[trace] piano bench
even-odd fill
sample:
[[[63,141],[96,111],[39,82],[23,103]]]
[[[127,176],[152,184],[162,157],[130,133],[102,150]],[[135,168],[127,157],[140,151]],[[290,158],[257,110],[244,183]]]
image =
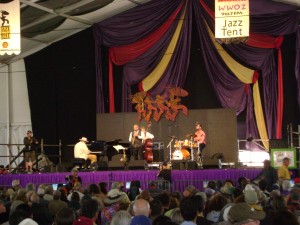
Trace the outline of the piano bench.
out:
[[[86,163],[87,163],[85,159],[81,158],[74,158],[73,161],[73,167],[79,167],[81,169],[86,167]]]

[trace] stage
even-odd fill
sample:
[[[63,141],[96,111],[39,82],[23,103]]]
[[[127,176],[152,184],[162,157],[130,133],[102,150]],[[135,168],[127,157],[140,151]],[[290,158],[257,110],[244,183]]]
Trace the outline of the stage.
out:
[[[187,185],[195,185],[199,190],[203,190],[203,181],[212,180],[219,180],[223,181],[227,179],[231,179],[236,183],[239,177],[243,176],[250,179],[255,177],[262,169],[201,169],[197,170],[172,170],[172,180],[171,191],[183,191]],[[157,175],[160,170],[130,170],[126,171],[106,171],[84,172],[79,172],[79,176],[81,176],[83,183],[83,187],[87,187],[91,183],[107,182],[109,189],[111,183],[115,181],[127,182],[134,180],[139,180],[141,183],[142,189],[147,189],[149,182],[157,180]],[[19,179],[22,187],[25,187],[27,183],[33,183],[37,185],[42,184],[47,184],[66,183],[65,177],[71,173],[62,172],[58,173],[44,173],[22,174],[8,174],[0,176],[0,186],[5,187],[10,187],[13,179]]]

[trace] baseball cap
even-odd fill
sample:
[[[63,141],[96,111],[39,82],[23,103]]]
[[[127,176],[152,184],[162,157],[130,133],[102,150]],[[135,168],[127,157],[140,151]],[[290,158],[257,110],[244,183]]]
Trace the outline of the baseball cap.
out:
[[[266,214],[265,213],[264,211],[257,211],[246,203],[237,203],[231,207],[228,213],[228,220],[232,223],[240,223],[246,221],[250,219],[255,220],[260,220],[264,219]]]
[[[244,192],[245,198],[245,202],[251,205],[252,204],[257,204],[259,202],[257,194],[255,190],[245,190]]]

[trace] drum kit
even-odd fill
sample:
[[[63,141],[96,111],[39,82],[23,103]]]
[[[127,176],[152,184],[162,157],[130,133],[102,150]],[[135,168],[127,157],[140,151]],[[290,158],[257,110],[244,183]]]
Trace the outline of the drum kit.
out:
[[[199,143],[194,141],[194,134],[188,134],[187,133],[186,138],[188,138],[182,141],[173,136],[169,136],[172,138],[171,142],[176,139],[174,146],[175,150],[172,154],[171,145],[169,142],[170,150],[170,155],[172,160],[187,160],[194,161],[199,165],[197,166],[202,167],[202,162],[203,160],[202,155],[200,149],[200,145]]]

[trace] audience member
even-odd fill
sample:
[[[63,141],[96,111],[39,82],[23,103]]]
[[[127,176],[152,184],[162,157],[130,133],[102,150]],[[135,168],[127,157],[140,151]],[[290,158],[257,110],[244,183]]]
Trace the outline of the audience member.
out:
[[[158,200],[155,199],[150,202],[150,211],[151,209],[150,217],[149,217],[152,222],[153,222],[155,218],[163,214],[163,210],[164,211],[162,203]]]
[[[284,181],[282,180],[290,180],[291,178],[291,173],[288,169],[288,167],[290,163],[290,159],[286,157],[284,158],[283,159],[282,166],[278,168],[278,178],[281,183]]]
[[[106,198],[107,194],[107,183],[105,182],[101,182],[99,183],[100,193],[100,199],[103,200]]]
[[[216,194],[211,200],[208,206],[208,212],[206,216],[207,219],[213,222],[218,222],[219,217],[222,209],[228,202],[227,198],[220,194]]]
[[[134,216],[145,215],[143,216],[149,217],[151,212],[149,202],[143,199],[137,199],[139,200],[135,200],[134,203],[133,208],[133,212]]]
[[[28,183],[29,184],[26,184],[25,189],[28,193],[28,191],[32,191],[36,192],[36,185],[32,183]]]
[[[140,193],[139,198],[139,199],[143,199],[149,202],[150,203],[153,199],[151,196],[149,191],[148,190],[144,190]]]
[[[75,166],[71,171],[72,174],[67,176],[65,177],[67,178],[65,178],[71,188],[74,188],[75,184],[79,182],[81,184],[82,184],[82,180],[80,176],[78,174],[78,170]]]
[[[190,197],[191,196],[198,191],[195,186],[191,185],[190,185],[188,186],[187,186],[183,192],[183,197]]]
[[[22,188],[20,184],[20,181],[16,179],[12,181],[12,187],[14,191],[18,191],[21,187]]]
[[[261,211],[262,209],[259,203],[258,196],[257,197],[257,192],[254,190],[246,190],[244,191],[245,201],[248,205],[256,210]]]
[[[32,203],[31,209],[32,211],[33,216],[32,219],[38,223],[40,225],[50,225],[52,223],[52,219],[49,213],[48,207],[43,204],[39,203]]]
[[[299,223],[297,217],[291,212],[287,210],[281,210],[279,211],[273,215],[272,221],[272,225],[299,225]]]
[[[61,194],[61,192],[57,190],[55,191],[54,191],[53,195],[53,199],[48,205],[49,213],[52,218],[54,218],[58,211],[59,211],[63,208],[67,208],[68,206],[66,202],[60,200]]]
[[[130,224],[131,225],[151,225],[151,221],[150,220],[147,216],[141,215],[137,215],[139,216],[134,216],[131,221]]]
[[[149,191],[152,197],[153,198],[159,195],[162,191],[163,190],[159,189],[156,181],[153,181],[149,183],[149,187],[148,191]]]
[[[271,166],[271,161],[269,160],[265,160],[264,162],[264,166],[262,170],[253,180],[257,179],[262,180],[264,180],[266,184],[266,190],[270,192],[272,189],[272,185],[278,181],[278,177],[277,172],[275,168]]]
[[[76,214],[75,214],[74,210],[73,210],[69,208],[62,208],[62,209],[58,211],[56,215],[54,220],[53,225],[72,225],[76,218]]]
[[[80,201],[79,194],[77,192],[73,192],[71,197],[71,201],[68,203],[68,207],[75,211],[78,211],[80,208]]]
[[[45,188],[45,193],[43,197],[43,199],[47,200],[45,201],[51,202],[53,199],[53,191],[54,193],[53,186],[51,185],[47,185]]]
[[[73,225],[94,225],[95,222],[98,217],[98,213],[99,209],[98,208],[98,204],[96,200],[92,199],[88,200],[84,200],[82,203],[81,209],[80,212],[81,212],[79,217],[74,221]]]
[[[110,224],[111,225],[130,225],[131,221],[131,216],[128,212],[124,210],[121,210],[119,211],[114,215]]]
[[[184,220],[180,212],[180,209],[178,208],[174,208],[176,209],[173,209],[171,214],[170,215],[170,219],[177,224],[181,224]]]
[[[105,225],[110,224],[111,221],[113,217],[117,212],[119,210],[120,204],[122,201],[124,197],[125,193],[121,192],[117,189],[111,189],[108,193],[106,199],[105,197],[104,202],[106,206],[101,212],[101,225]]]
[[[196,196],[192,196],[191,199],[193,201],[197,208],[197,213],[196,224],[199,225],[211,225],[213,222],[209,220],[206,219],[203,214],[204,209],[205,205],[205,201],[203,199],[200,195],[194,195]]]
[[[169,193],[168,193],[165,191],[163,192],[159,195],[158,195],[156,199],[158,199],[162,204],[164,209],[164,213],[162,214],[166,213],[169,209],[170,201],[170,197]]]
[[[265,218],[265,212],[263,211],[258,211],[254,210],[246,203],[237,203],[239,204],[235,204],[229,209],[228,216],[228,220],[234,225],[246,225],[259,224],[259,221]]]
[[[190,198],[183,198],[180,203],[180,211],[182,216],[184,220],[184,222],[180,224],[182,225],[196,225],[196,221],[198,210],[197,206],[194,201]]]
[[[67,197],[68,201],[72,200],[71,199],[71,196],[74,191],[75,193],[76,191],[79,195],[80,199],[81,200],[84,195],[82,192],[83,192],[83,190],[81,185],[78,181],[77,184],[76,182],[73,188],[73,192],[72,193],[70,193]]]

